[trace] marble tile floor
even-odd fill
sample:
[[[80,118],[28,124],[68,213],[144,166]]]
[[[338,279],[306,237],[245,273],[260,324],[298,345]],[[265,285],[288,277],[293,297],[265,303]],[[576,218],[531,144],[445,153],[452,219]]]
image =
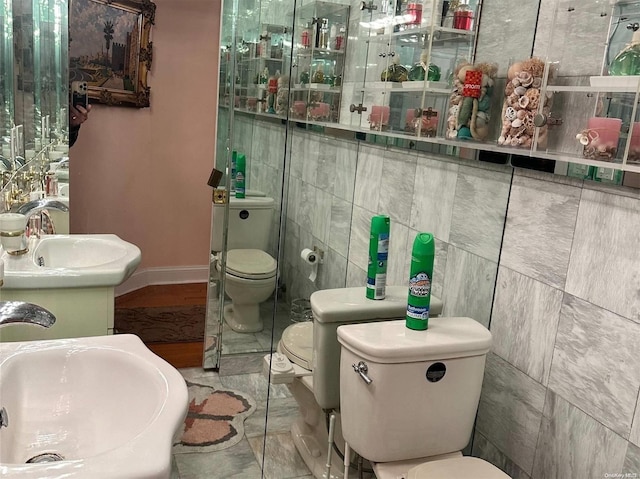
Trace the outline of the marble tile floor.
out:
[[[270,385],[269,390],[269,412],[265,442],[265,425],[268,382],[261,372],[262,364],[262,354],[223,356],[219,373],[196,368],[180,369],[181,374],[188,380],[211,386],[218,389],[233,389],[251,396],[257,403],[257,410],[244,421],[245,433],[241,441],[235,445],[226,449],[209,453],[182,453],[173,455],[172,479],[222,479],[226,478],[241,479],[312,479],[312,476],[296,450],[289,432],[291,423],[297,414],[297,405],[286,385]],[[262,452],[265,448],[266,454],[264,461],[264,477],[262,473]]]

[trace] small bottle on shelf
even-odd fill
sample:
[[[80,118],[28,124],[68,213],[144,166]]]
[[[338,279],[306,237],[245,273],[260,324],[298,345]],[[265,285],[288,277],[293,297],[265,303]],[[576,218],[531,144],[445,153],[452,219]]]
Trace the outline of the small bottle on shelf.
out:
[[[407,25],[413,28],[421,26],[422,18],[423,5],[418,1],[411,1],[407,5],[406,9],[406,13],[408,20]]]
[[[311,29],[309,25],[310,24],[307,24],[302,31],[301,36],[301,46],[306,49],[306,48],[310,48],[311,44]]]
[[[269,77],[269,72],[267,67],[265,67],[261,73],[259,79],[259,83],[262,84],[267,84]]]
[[[338,26],[338,32],[335,38],[335,42],[332,46],[335,50],[340,51],[343,49],[345,44],[344,41],[346,33],[346,27],[342,24]]]
[[[455,10],[453,16],[453,28],[461,30],[472,30],[473,26],[473,12],[471,8],[468,4],[468,0],[463,0]]]
[[[328,19],[323,17],[320,29],[319,48],[328,48],[329,42],[329,32]]]
[[[268,58],[271,53],[271,50],[270,39],[267,31],[264,31],[260,37],[260,56],[264,58]]]

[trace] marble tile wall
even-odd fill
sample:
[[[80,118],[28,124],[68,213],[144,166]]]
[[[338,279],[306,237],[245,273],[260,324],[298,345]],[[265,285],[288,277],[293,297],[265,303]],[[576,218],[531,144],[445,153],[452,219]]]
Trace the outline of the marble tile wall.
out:
[[[488,361],[480,405],[473,453],[499,466],[513,477],[539,479],[577,477],[599,478],[628,473],[640,477],[639,450],[640,414],[638,410],[640,387],[640,322],[638,316],[640,305],[640,194],[635,190],[617,189],[536,172],[516,170],[510,196],[490,327],[494,338],[493,352]]]
[[[422,154],[356,142],[340,141],[302,130],[294,130],[290,138],[286,190],[286,231],[283,254],[283,273],[290,297],[307,297],[316,289],[364,284],[370,219],[373,214],[389,214],[392,218],[391,249],[388,278],[390,284],[405,284],[412,240],[419,230],[433,231],[438,239],[433,292],[444,300],[446,315],[469,315],[491,328],[494,338],[493,351],[488,360],[472,452],[498,465],[515,478],[603,477],[605,473],[639,472],[640,430],[640,356],[637,351],[640,340],[640,192],[517,169],[511,186],[511,171],[489,165],[455,163]],[[299,258],[300,249],[316,245],[326,252],[316,283],[308,281],[309,269]],[[271,124],[259,133],[261,122],[253,125],[252,136],[273,148],[283,148]],[[277,156],[263,150],[255,161],[279,175],[282,168]],[[269,188],[266,177],[256,175],[257,188]]]
[[[314,290],[365,284],[371,216],[378,214],[388,214],[391,218],[390,258],[388,265],[387,280],[390,285],[408,284],[411,247],[416,234],[422,230],[435,233],[437,250],[434,277],[434,294],[446,300],[446,313],[452,315],[468,315],[487,325],[489,320],[511,175],[511,171],[502,167],[472,163],[466,165],[430,158],[422,153],[362,143],[339,141],[301,130],[294,130],[291,149],[290,176],[287,203],[287,226],[284,245],[285,268],[284,273],[289,298],[308,297]],[[299,259],[301,248],[321,247],[326,253],[315,284],[308,280],[310,269]]]
[[[539,0],[529,1],[524,3],[519,0],[484,0],[482,5],[481,24],[477,42],[476,57],[477,62],[487,62],[496,63],[499,68],[498,73],[499,77],[505,77],[511,61],[528,58],[531,56],[536,29]]]
[[[610,4],[596,0],[583,0],[579,2],[572,2],[549,0],[540,0],[540,10],[535,40],[534,55],[543,58],[548,56],[550,61],[560,61],[559,74],[563,76],[601,75],[602,61],[606,48],[606,42],[610,20]],[[589,28],[584,27],[589,24]]]

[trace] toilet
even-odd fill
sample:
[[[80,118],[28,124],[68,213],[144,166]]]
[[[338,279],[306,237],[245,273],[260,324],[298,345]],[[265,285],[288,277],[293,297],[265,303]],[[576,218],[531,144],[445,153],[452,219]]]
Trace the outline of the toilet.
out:
[[[342,434],[351,449],[370,462],[378,479],[432,479],[436,478],[461,479],[510,479],[500,469],[481,459],[462,456],[461,451],[468,443],[472,433],[483,381],[486,356],[491,346],[491,333],[477,321],[464,317],[439,317],[429,319],[429,328],[423,332],[407,329],[404,320],[340,326],[336,332],[342,349],[340,369],[340,401]]]
[[[272,383],[282,382],[287,384],[299,406],[300,415],[294,420],[291,429],[293,442],[308,468],[317,479],[325,478],[328,446],[328,421],[330,412],[336,412],[335,431],[335,440],[338,450],[345,451],[340,428],[340,347],[337,336],[338,327],[345,324],[395,320],[405,317],[409,289],[405,286],[387,286],[385,300],[366,299],[366,286],[315,291],[310,298],[313,321],[293,324],[286,328],[277,346],[277,351],[291,363],[292,373],[286,373],[282,380],[272,368],[270,375]],[[332,455],[331,479],[342,478],[342,460],[337,453]],[[443,305],[441,300],[431,297],[431,315],[441,314]]]
[[[228,222],[226,266],[224,288],[231,301],[224,309],[224,318],[231,329],[237,332],[250,333],[262,331],[263,323],[259,313],[259,305],[268,299],[275,290],[277,279],[277,262],[267,251],[271,231],[274,206],[274,199],[264,196],[250,196],[240,199],[232,196],[229,200],[229,217]],[[213,210],[211,250],[215,253],[216,270],[220,273],[222,269],[222,256],[220,252],[223,250],[225,225],[225,204],[213,203]]]

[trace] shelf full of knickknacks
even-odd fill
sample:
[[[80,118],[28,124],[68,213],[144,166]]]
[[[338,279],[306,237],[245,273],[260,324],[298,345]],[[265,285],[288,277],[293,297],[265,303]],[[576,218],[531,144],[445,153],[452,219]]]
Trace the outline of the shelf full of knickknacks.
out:
[[[341,107],[342,91],[347,45],[350,7],[346,5],[322,1],[314,1],[307,3],[302,3],[291,19],[294,24],[295,36],[292,43],[293,50],[292,55],[293,67],[289,89],[290,115],[292,119],[338,123]]]
[[[580,2],[568,0],[556,0],[545,57],[513,62],[509,67],[501,118],[502,122],[498,144],[519,150],[527,150],[531,156],[561,159],[569,164],[566,173],[575,177],[621,184],[622,170],[640,172],[640,113],[638,109],[640,85],[640,1],[598,2]],[[595,38],[590,44],[577,34],[581,31]],[[606,36],[605,42],[599,35]]]
[[[455,75],[462,67],[472,64],[481,7],[481,0],[444,1],[440,0],[412,1],[397,0],[393,2],[382,1],[378,9],[374,4],[361,12],[357,41],[366,44],[363,56],[366,60],[366,72],[359,78],[347,78],[356,84],[351,93],[350,104],[350,125],[355,128],[372,130],[392,134],[406,134],[418,137],[439,137],[445,130],[447,109]]]
[[[570,0],[557,0],[546,48],[535,50],[537,56],[512,59],[508,65],[474,61],[482,2],[462,1],[386,2],[364,2],[360,11],[329,2],[310,2],[297,9],[290,44],[285,39],[283,55],[291,54],[291,76],[268,77],[265,88],[257,76],[257,102],[240,93],[233,103],[237,110],[313,125],[448,146],[454,153],[461,148],[554,160],[571,176],[620,183],[621,171],[640,172],[640,114],[638,107],[640,80],[640,0],[593,6]],[[572,39],[563,37],[566,23],[608,34],[606,51],[597,51],[588,57],[594,65],[579,71],[570,48]],[[574,14],[581,15],[579,23],[572,18]]]

